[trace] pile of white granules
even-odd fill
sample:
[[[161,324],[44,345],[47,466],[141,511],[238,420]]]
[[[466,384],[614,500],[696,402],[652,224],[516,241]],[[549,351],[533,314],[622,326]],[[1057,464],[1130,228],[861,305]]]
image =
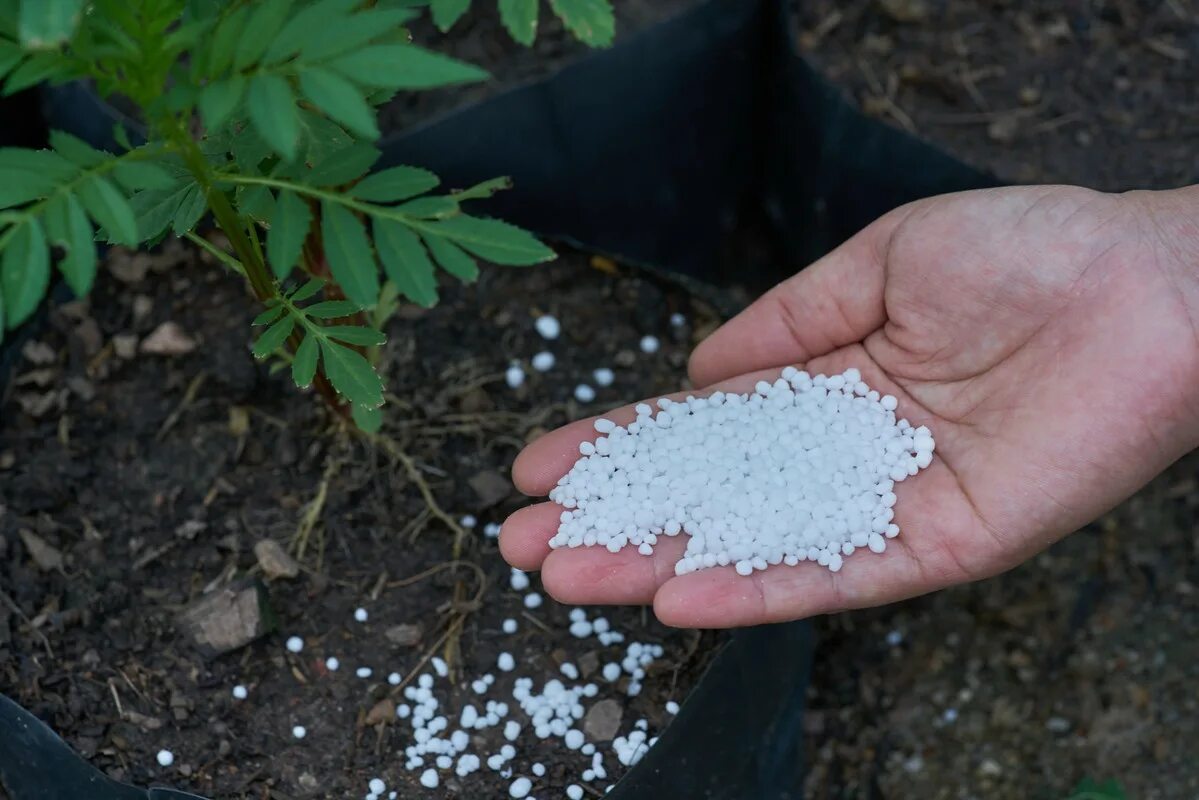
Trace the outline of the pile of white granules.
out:
[[[631,546],[648,557],[661,536],[690,535],[685,552],[674,568],[677,575],[731,563],[742,576],[772,565],[815,561],[835,572],[858,547],[881,553],[900,529],[894,522],[895,484],[930,465],[935,445],[930,430],[896,418],[897,398],[869,389],[856,368],[833,376],[815,375],[788,366],[774,383],[758,382],[753,393],[688,397],[682,403],[659,398],[657,415],[647,403],[636,406],[637,419],[625,428],[603,418],[594,422],[600,438],[580,444],[581,457],[548,496],[564,508],[551,548],[603,545],[612,552]]]

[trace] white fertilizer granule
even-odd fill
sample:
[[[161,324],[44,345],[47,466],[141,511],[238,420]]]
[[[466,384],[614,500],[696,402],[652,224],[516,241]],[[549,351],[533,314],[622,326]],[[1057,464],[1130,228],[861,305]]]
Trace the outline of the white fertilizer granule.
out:
[[[581,457],[550,493],[550,499],[564,507],[556,535],[549,541],[552,548],[600,545],[614,553],[629,545],[650,556],[660,536],[690,535],[685,552],[674,567],[678,576],[710,567],[733,565],[741,576],[781,563],[792,566],[808,559],[837,572],[857,547],[880,553],[899,531],[894,519],[895,484],[930,465],[935,445],[930,430],[896,418],[897,399],[871,391],[856,368],[828,377],[788,368],[772,383],[760,380],[752,393],[688,397],[683,403],[659,398],[657,416],[647,403],[636,406],[637,419],[625,428],[603,418],[594,422],[600,438],[580,444]]]

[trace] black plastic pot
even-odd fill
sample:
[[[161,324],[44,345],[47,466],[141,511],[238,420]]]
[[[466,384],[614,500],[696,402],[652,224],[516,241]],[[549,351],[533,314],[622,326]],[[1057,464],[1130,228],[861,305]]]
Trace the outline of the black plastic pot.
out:
[[[503,92],[384,140],[381,166],[410,162],[436,170],[453,187],[502,174],[514,176],[516,188],[489,201],[488,212],[578,246],[717,283],[730,276],[721,275],[716,255],[746,207],[764,210],[782,235],[791,269],[820,256],[878,215],[902,203],[933,194],[996,185],[995,180],[914,137],[863,115],[800,56],[791,30],[789,0],[704,0],[688,11],[628,38],[609,50],[593,53],[538,81]],[[810,624],[803,622],[741,630],[733,635],[655,746],[613,789],[612,799],[771,800],[802,795],[801,721],[814,643]],[[113,125],[131,122],[80,84],[48,90],[43,105],[49,122],[100,146],[111,146]],[[774,279],[790,270],[781,262]]]

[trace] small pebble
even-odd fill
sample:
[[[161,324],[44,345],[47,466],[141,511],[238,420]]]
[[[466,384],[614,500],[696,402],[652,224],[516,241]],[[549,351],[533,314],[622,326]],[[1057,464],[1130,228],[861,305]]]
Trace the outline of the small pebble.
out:
[[[545,767],[542,763],[538,762],[531,765],[531,770],[534,776],[539,777],[543,777],[547,771]]]
[[[446,677],[448,674],[448,665],[442,658],[434,656],[430,661],[434,670],[439,677]]]
[[[157,756],[156,756],[158,764],[163,767],[170,767],[174,762],[174,756],[172,752],[166,749],[158,751]]]
[[[330,656],[326,659],[325,664],[326,669],[331,672],[336,672],[340,666],[339,658]]]
[[[525,777],[518,777],[509,785],[509,796],[518,800],[527,797],[532,787],[532,783],[530,779]]]
[[[672,715],[676,715],[679,713],[680,707],[678,703],[674,701],[668,701],[665,705],[665,709],[668,713]]]
[[[368,611],[364,608],[357,608],[354,613],[354,617],[357,622],[361,623],[365,623],[368,619]]]
[[[361,667],[356,670],[357,677],[364,679],[370,678],[373,673],[372,669],[368,667]]]
[[[519,364],[514,363],[508,367],[505,373],[505,381],[509,388],[515,389],[520,387],[524,383],[525,377],[524,371]]]
[[[640,341],[639,345],[641,350],[647,354],[652,354],[657,352],[660,347],[660,343],[657,337],[650,335],[645,335]]]
[[[428,768],[420,775],[420,782],[423,787],[432,789],[435,788],[439,785],[439,777],[436,769]]]
[[[571,784],[566,787],[566,795],[569,800],[581,800],[584,796],[584,790],[578,784]]]
[[[601,387],[609,387],[614,381],[614,374],[612,370],[608,368],[596,368],[593,373],[593,378],[596,384]]]
[[[305,727],[301,725],[295,725],[292,730],[292,734],[295,739],[302,739],[306,737],[307,732]]]
[[[526,608],[535,609],[541,606],[543,602],[543,598],[539,593],[531,592],[524,597],[524,604]]]
[[[299,654],[298,653],[302,652],[304,645],[303,640],[297,636],[290,636],[286,642],[286,649],[290,652]]]
[[[386,785],[384,781],[378,778],[372,778],[368,785],[370,792],[376,795],[382,795],[386,790]]]
[[[388,683],[393,686],[398,686],[402,681],[402,677],[400,673],[396,672],[391,672],[388,677]]]
[[[505,634],[513,634],[517,632],[518,628],[518,624],[516,620],[511,618],[506,618],[502,624],[502,629]]]
[[[509,652],[502,652],[497,659],[497,667],[504,672],[509,672],[513,670],[515,666],[515,659]]]
[[[530,585],[529,579],[526,573],[516,568],[512,568],[510,578],[510,587],[516,591],[522,591]]]
[[[537,331],[542,337],[548,340],[552,340],[557,339],[560,334],[561,327],[559,322],[553,315],[544,315],[537,318],[534,324]]]
[[[595,390],[590,386],[586,384],[578,384],[574,391],[574,396],[577,401],[581,403],[590,403],[595,399],[596,395]]]
[[[243,685],[238,685],[232,688],[232,696],[238,700],[245,700],[248,695],[248,689]]]
[[[539,372],[545,372],[553,368],[555,362],[555,358],[554,354],[548,351],[541,351],[532,357],[531,364],[534,369]]]

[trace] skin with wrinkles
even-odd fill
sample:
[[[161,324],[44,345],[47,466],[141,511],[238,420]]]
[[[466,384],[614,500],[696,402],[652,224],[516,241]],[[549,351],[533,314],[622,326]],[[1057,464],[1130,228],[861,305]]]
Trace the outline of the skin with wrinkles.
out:
[[[522,509],[506,520],[500,542],[504,556],[520,569],[542,569],[545,587],[555,598],[568,603],[650,603],[665,624],[694,627],[741,626],[886,603],[1005,571],[1111,508],[1199,442],[1199,348],[1194,320],[1199,318],[1199,191],[1106,195],[1074,187],[1048,186],[995,189],[937,197],[904,206],[880,218],[832,253],[768,293],[702,343],[691,357],[690,372],[694,386],[743,391],[788,363],[828,374],[856,365],[872,388],[899,397],[899,414],[936,432],[937,456],[920,478],[897,487],[896,520],[903,532],[881,557],[848,560],[839,574],[805,563],[740,577],[729,567],[674,577],[672,568],[685,542],[668,542],[652,557],[594,548],[549,551],[560,508],[547,502]],[[513,478],[522,492],[543,497],[577,457],[577,444],[596,435],[587,419],[548,434],[527,447],[513,466]],[[632,418],[631,407],[606,415],[623,425]]]

